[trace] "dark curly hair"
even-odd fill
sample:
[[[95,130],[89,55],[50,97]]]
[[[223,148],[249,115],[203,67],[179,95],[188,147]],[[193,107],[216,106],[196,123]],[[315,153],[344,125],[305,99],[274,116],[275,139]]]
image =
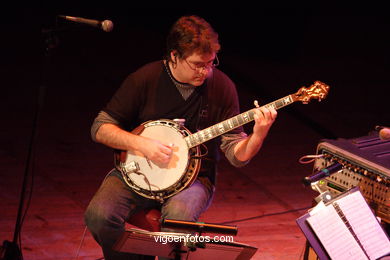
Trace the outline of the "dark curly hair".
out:
[[[174,51],[177,53],[178,57],[182,59],[186,58],[196,51],[202,54],[206,54],[214,52],[216,53],[221,49],[218,39],[218,35],[213,29],[209,23],[202,18],[194,15],[189,16],[184,16],[178,19],[171,29],[167,37],[166,50],[166,56],[165,58],[169,61],[173,62],[171,59],[171,52]]]

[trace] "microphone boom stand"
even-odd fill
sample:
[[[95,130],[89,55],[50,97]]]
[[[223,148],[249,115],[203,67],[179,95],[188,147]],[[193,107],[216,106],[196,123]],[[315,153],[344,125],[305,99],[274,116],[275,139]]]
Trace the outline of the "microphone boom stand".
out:
[[[5,260],[22,260],[23,256],[21,248],[19,247],[21,243],[21,231],[24,218],[27,211],[27,207],[23,215],[23,209],[25,205],[25,199],[27,191],[27,183],[28,177],[33,170],[35,159],[36,143],[39,121],[44,102],[44,98],[46,90],[46,86],[43,83],[38,89],[37,99],[35,106],[35,112],[33,118],[33,122],[27,156],[23,179],[19,204],[12,242],[5,240],[3,243],[3,251],[1,257]],[[55,29],[43,29],[42,33],[45,37],[45,44],[46,42],[44,65],[42,78],[44,83],[46,82],[47,70],[48,70],[52,53],[52,50],[58,46],[58,37],[54,34],[58,31]],[[31,183],[30,197],[28,203],[30,202],[32,191],[32,185]]]

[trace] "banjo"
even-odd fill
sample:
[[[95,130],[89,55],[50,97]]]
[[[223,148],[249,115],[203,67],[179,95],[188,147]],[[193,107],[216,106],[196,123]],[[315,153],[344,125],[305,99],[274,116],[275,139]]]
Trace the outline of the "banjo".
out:
[[[254,120],[255,108],[226,120],[194,133],[192,133],[184,127],[183,119],[170,120],[166,119],[145,122],[131,132],[134,134],[174,144],[171,158],[168,164],[164,165],[155,164],[138,151],[130,151],[116,150],[114,156],[115,166],[122,174],[125,181],[135,192],[144,197],[156,200],[161,202],[188,187],[196,180],[201,164],[201,154],[199,146],[203,143]],[[315,81],[309,88],[302,87],[294,94],[289,95],[263,106],[279,109],[297,101],[307,104],[312,99],[317,99],[320,101],[326,97],[329,90],[329,86],[319,81]]]

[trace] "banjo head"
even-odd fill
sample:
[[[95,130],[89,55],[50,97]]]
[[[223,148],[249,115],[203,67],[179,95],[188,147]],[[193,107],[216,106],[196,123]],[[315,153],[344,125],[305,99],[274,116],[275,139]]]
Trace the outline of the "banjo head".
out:
[[[173,145],[173,153],[168,164],[164,165],[158,165],[151,161],[138,151],[126,151],[126,158],[125,162],[121,162],[120,169],[127,184],[137,193],[145,197],[158,200],[165,199],[176,194],[193,183],[196,178],[200,165],[200,159],[192,159],[192,156],[199,154],[198,148],[193,148],[189,149],[185,137],[190,132],[186,129],[179,129],[178,125],[174,121],[168,120],[159,120],[145,123],[143,131],[139,135],[168,143]]]

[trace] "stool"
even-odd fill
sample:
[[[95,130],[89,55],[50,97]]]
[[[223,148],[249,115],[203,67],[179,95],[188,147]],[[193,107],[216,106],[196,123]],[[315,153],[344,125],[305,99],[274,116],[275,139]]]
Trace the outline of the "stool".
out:
[[[142,209],[131,217],[130,218],[127,222],[126,225],[126,229],[131,227],[132,226],[146,230],[154,232],[159,232],[161,227],[160,228],[160,223],[161,213],[159,210],[155,209]]]

